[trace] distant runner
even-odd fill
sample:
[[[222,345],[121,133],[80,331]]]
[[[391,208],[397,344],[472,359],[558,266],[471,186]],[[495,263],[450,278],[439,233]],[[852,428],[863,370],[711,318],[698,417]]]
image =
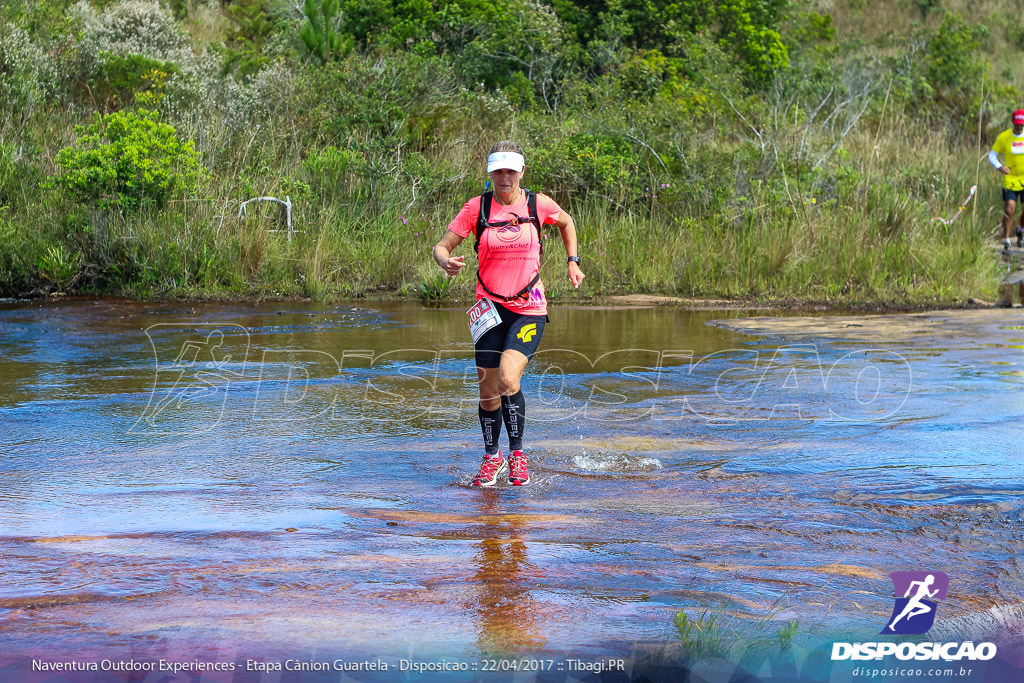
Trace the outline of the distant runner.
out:
[[[538,348],[548,317],[544,286],[540,280],[541,224],[558,225],[566,249],[568,277],[574,287],[579,287],[585,277],[580,268],[574,220],[552,198],[520,188],[525,162],[521,147],[513,141],[501,141],[492,146],[486,166],[495,190],[467,201],[433,251],[433,259],[450,276],[458,275],[465,266],[465,256],[451,257],[453,249],[472,233],[476,237],[479,266],[476,289],[476,304],[468,311],[479,381],[479,416],[485,451],[483,461],[472,485],[493,487],[501,473],[508,469],[508,482],[517,487],[531,482],[522,442],[525,423],[525,399],[519,384],[527,364]],[[507,463],[498,446],[502,422],[507,427],[510,453]]]
[[[1010,237],[1016,205],[1024,196],[1024,109],[1018,109],[1012,113],[1012,127],[999,134],[988,156],[989,161],[996,170],[1003,175],[1003,183],[1002,196],[1004,204],[1003,225],[1003,250],[1009,253],[1011,244]],[[1024,246],[1024,219],[1024,209],[1016,232],[1018,248]]]

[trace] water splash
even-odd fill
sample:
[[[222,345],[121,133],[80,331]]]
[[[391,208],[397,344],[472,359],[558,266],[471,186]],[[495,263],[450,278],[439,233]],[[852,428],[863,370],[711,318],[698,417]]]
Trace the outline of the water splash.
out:
[[[579,470],[612,473],[646,473],[663,467],[662,462],[656,458],[645,456],[634,456],[622,454],[604,453],[584,453],[571,456],[571,465]]]

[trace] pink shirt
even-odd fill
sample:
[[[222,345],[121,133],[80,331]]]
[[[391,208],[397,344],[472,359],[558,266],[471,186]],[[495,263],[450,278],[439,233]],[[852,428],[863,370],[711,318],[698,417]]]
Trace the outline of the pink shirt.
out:
[[[540,265],[540,243],[536,228],[531,221],[519,225],[497,228],[486,228],[481,238],[478,256],[481,277],[491,291],[506,296],[516,295],[538,273]],[[529,293],[529,298],[504,301],[488,294],[478,282],[476,288],[477,299],[488,298],[521,315],[547,315],[547,304],[543,282],[538,280]],[[480,212],[480,196],[468,201],[449,226],[450,230],[464,238],[472,237]],[[526,193],[522,192],[522,198],[505,207],[492,198],[489,219],[492,224],[514,218],[529,216]],[[537,192],[537,214],[542,224],[555,224],[560,217],[561,209],[552,198]]]

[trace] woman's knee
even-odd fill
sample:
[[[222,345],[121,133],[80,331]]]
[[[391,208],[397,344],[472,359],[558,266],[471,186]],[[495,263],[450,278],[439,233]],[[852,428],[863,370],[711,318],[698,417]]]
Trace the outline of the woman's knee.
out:
[[[485,410],[489,411],[497,409],[500,405],[500,374],[497,368],[478,368],[480,406]]]
[[[500,383],[482,382],[480,385],[480,405],[483,409],[488,411],[495,410],[500,407],[501,401]]]
[[[500,395],[505,396],[513,395],[519,392],[520,388],[521,379],[517,372],[502,372],[500,376],[498,390]]]

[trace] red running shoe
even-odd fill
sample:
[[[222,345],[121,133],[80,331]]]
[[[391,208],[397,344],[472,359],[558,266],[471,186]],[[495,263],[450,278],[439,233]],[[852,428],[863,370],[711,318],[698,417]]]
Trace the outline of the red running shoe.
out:
[[[506,461],[499,450],[497,454],[492,456],[485,453],[483,461],[478,472],[472,482],[473,486],[491,487],[495,485],[498,477],[507,467]]]
[[[530,483],[530,476],[528,472],[526,456],[519,450],[514,450],[509,459],[509,469],[508,480],[511,486],[524,486]]]

